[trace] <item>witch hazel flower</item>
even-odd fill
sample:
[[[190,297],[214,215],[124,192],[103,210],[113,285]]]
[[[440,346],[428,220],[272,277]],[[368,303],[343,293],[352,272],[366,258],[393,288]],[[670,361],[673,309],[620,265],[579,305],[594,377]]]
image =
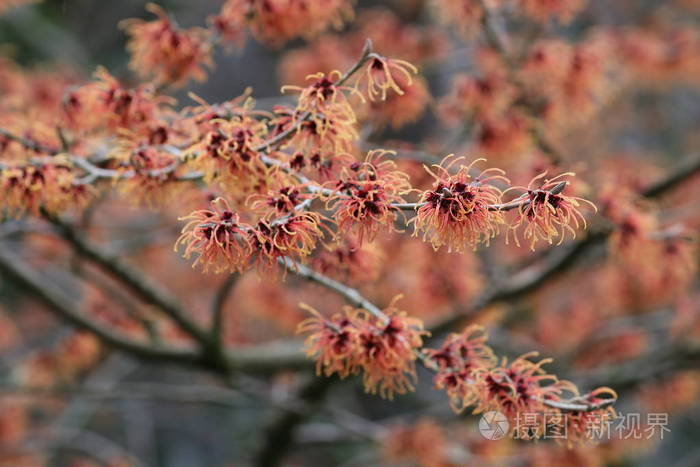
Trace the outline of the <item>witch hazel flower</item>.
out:
[[[450,252],[463,252],[470,248],[474,250],[479,243],[488,244],[490,239],[497,235],[505,221],[502,213],[492,207],[500,203],[502,195],[501,190],[488,182],[500,181],[508,182],[500,169],[492,168],[473,174],[473,166],[486,159],[478,159],[467,165],[461,165],[455,174],[450,174],[450,169],[465,158],[451,155],[445,158],[440,165],[433,165],[434,171],[426,167],[427,172],[435,179],[433,188],[423,193],[420,199],[421,206],[412,220],[415,229],[414,235],[422,234],[423,240],[431,243],[435,249],[446,246]]]
[[[381,227],[391,230],[396,222],[399,211],[392,206],[393,203],[400,203],[404,200],[400,196],[411,191],[408,175],[396,169],[396,163],[382,158],[391,152],[382,150],[375,150],[368,153],[364,162],[355,162],[343,169],[337,181],[326,184],[334,189],[327,204],[327,208],[335,212],[335,218],[340,231],[356,231],[360,243],[373,240]]]
[[[520,245],[518,231],[523,228],[522,237],[530,243],[530,249],[534,250],[538,241],[542,240],[552,244],[558,239],[557,245],[562,244],[568,232],[572,238],[576,238],[576,229],[587,227],[587,222],[580,210],[580,205],[587,205],[597,212],[596,206],[591,202],[579,197],[568,196],[561,193],[570,182],[561,179],[575,175],[574,173],[565,173],[550,179],[544,179],[546,171],[531,180],[527,187],[512,187],[505,191],[520,190],[526,191],[512,202],[520,202],[517,211],[517,217],[510,225],[506,239],[512,234],[516,245]],[[541,187],[534,188],[539,182]]]
[[[383,316],[378,316],[366,310],[346,307],[342,315],[338,314],[329,319],[324,317],[314,309],[304,306],[313,316],[302,322],[298,328],[298,333],[310,333],[305,342],[306,354],[317,361],[317,372],[329,376],[336,373],[342,378],[362,372],[365,391],[374,394],[378,393],[381,397],[391,399],[395,393],[403,394],[412,390],[416,377],[415,362],[417,358],[417,351],[422,347],[423,339],[428,333],[420,320],[410,317],[393,305],[402,296],[397,296],[383,312]]]

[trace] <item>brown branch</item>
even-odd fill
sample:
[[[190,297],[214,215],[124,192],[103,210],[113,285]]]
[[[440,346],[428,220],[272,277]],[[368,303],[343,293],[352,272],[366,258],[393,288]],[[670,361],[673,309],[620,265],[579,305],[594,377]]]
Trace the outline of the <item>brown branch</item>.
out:
[[[4,248],[0,248],[0,271],[8,278],[26,290],[32,292],[32,296],[44,304],[62,318],[77,327],[88,331],[94,334],[106,344],[144,359],[175,362],[185,364],[197,364],[201,363],[201,357],[192,350],[172,348],[156,345],[149,345],[116,332],[111,328],[94,320],[78,311],[76,306],[71,303],[58,288],[54,287],[49,281],[27,266]]]
[[[488,41],[498,52],[510,67],[511,62],[509,42],[506,32],[499,22],[499,19],[489,3],[490,0],[477,0],[482,10],[482,25]]]
[[[642,191],[641,195],[648,198],[660,197],[692,176],[700,172],[700,155],[696,155],[691,157],[683,164],[666,177],[652,184]]]
[[[212,317],[211,334],[214,344],[217,348],[221,348],[223,345],[223,327],[225,303],[241,276],[240,274],[230,274],[223,282],[215,295],[212,305]]]
[[[303,411],[284,409],[277,412],[265,430],[264,435],[253,461],[253,465],[257,467],[274,467],[280,465],[284,456],[293,443],[295,433],[299,425],[305,421],[313,412],[313,408],[318,407],[322,402],[332,386],[334,379],[311,376],[309,380],[298,390],[298,400],[306,405],[307,409]]]
[[[187,316],[187,312],[181,307],[175,298],[130,266],[117,257],[109,254],[84,238],[69,224],[57,217],[42,211],[43,217],[55,227],[58,234],[73,247],[76,252],[98,266],[107,273],[125,285],[140,298],[146,302],[155,306],[161,310],[168,316],[184,331],[203,347],[210,347],[212,342],[208,333]]]
[[[372,314],[379,319],[388,322],[389,318],[382,312],[382,310],[368,300],[356,290],[309,268],[288,258],[281,258],[279,263],[289,271],[302,278],[321,285],[334,292],[340,295],[349,303],[358,308],[364,309]]]
[[[106,344],[142,359],[171,362],[178,364],[191,365],[221,373],[225,369],[213,362],[209,354],[197,352],[193,349],[182,349],[160,345],[148,344],[123,335],[77,311],[79,307],[75,304],[47,279],[29,267],[4,248],[0,247],[0,273],[31,293],[33,297],[43,303],[58,316],[79,328],[91,332]],[[294,340],[239,347],[226,352],[227,369],[244,372],[265,373],[275,372],[281,369],[298,369],[311,368],[312,364],[300,351],[301,343]]]

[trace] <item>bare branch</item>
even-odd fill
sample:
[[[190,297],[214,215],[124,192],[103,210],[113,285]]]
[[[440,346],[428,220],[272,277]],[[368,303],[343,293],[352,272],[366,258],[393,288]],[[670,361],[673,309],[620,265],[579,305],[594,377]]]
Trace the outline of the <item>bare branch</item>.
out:
[[[240,274],[229,274],[226,278],[218,290],[214,298],[212,305],[212,319],[211,332],[214,343],[217,348],[221,348],[223,343],[223,324],[225,303],[230,294],[235,287],[240,278]]]
[[[199,355],[190,349],[180,349],[146,344],[124,335],[117,333],[107,326],[102,324],[79,312],[73,304],[64,296],[62,292],[50,284],[48,280],[29,268],[3,247],[0,251],[0,272],[27,290],[32,292],[33,296],[70,323],[94,334],[107,344],[145,359],[169,361],[185,364],[198,364],[201,360]]]
[[[109,274],[124,284],[138,296],[146,302],[154,305],[160,309],[201,345],[206,347],[211,345],[211,339],[207,332],[188,317],[186,312],[179,304],[175,298],[171,296],[164,290],[154,284],[147,278],[117,257],[109,254],[82,237],[74,228],[64,221],[43,211],[43,216],[55,227],[59,235],[73,247],[78,253],[97,265]]]

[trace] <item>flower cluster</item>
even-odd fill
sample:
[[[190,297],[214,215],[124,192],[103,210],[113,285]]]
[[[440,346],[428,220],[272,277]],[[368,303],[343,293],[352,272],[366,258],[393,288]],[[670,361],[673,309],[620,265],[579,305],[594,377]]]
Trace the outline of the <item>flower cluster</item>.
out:
[[[466,327],[463,332],[450,334],[441,348],[424,351],[434,365],[437,373],[434,379],[436,388],[445,390],[455,411],[460,412],[472,406],[474,413],[497,411],[503,413],[511,423],[511,434],[521,439],[540,438],[550,426],[546,426],[544,417],[539,417],[536,423],[528,426],[525,431],[515,432],[516,421],[525,414],[548,413],[549,423],[567,423],[573,425],[572,431],[583,440],[585,432],[580,432],[579,425],[585,426],[584,421],[597,417],[603,420],[612,418],[615,414],[610,404],[617,396],[610,388],[599,388],[583,396],[578,396],[578,390],[574,384],[547,373],[542,367],[552,359],[544,359],[537,362],[531,360],[537,356],[536,352],[525,354],[508,363],[504,358],[500,363],[487,343],[487,336],[481,327],[474,325]],[[587,407],[592,409],[575,409],[566,407],[572,400],[577,402],[579,407]],[[555,415],[564,412],[568,415],[558,420]],[[573,394],[573,400],[564,398]],[[565,400],[567,404],[557,404]]]
[[[427,350],[426,354],[437,364],[438,372],[434,379],[435,387],[446,391],[452,408],[458,413],[477,402],[480,396],[476,382],[479,378],[483,377],[484,372],[496,366],[497,359],[491,348],[486,345],[488,336],[482,327],[475,325],[470,325],[460,333],[450,333],[441,348]]]
[[[176,252],[180,244],[185,244],[184,258],[188,258],[195,252],[198,256],[192,267],[201,263],[205,272],[212,268],[214,272],[235,271],[242,271],[248,267],[253,252],[252,243],[250,237],[251,226],[240,222],[240,216],[233,212],[228,202],[222,198],[218,198],[211,202],[211,209],[204,209],[196,211],[180,219],[188,221],[175,245]]]
[[[433,188],[423,193],[420,200],[423,204],[418,210],[416,216],[412,219],[415,229],[414,234],[423,233],[423,239],[429,241],[436,249],[444,245],[448,247],[449,251],[462,252],[467,248],[476,248],[477,244],[484,242],[488,244],[489,240],[498,234],[500,225],[504,223],[503,214],[492,207],[500,203],[502,194],[501,190],[487,182],[500,180],[507,182],[500,169],[487,169],[474,176],[471,172],[474,164],[484,159],[477,159],[468,166],[461,165],[456,174],[450,174],[450,168],[455,164],[461,162],[464,158],[447,156],[441,165],[434,165],[435,172],[425,168],[435,180]]]
[[[342,74],[336,70],[327,75],[323,73],[319,73],[306,77],[312,83],[305,87],[289,85],[281,87],[283,92],[288,90],[299,92],[298,102],[294,116],[299,118],[309,112],[314,126],[313,130],[321,137],[328,131],[339,131],[335,128],[355,124],[356,116],[346,92],[353,93],[363,99],[362,95],[352,88],[338,84]]]
[[[255,226],[242,222],[239,215],[232,210],[228,202],[222,198],[218,198],[211,202],[211,209],[198,210],[180,219],[187,221],[175,246],[176,252],[180,245],[185,245],[183,256],[189,259],[193,253],[198,255],[193,265],[201,264],[204,271],[211,269],[217,273],[228,271],[244,271],[254,262],[263,270],[269,270],[277,266],[278,260],[285,258],[302,259],[309,255],[328,230],[323,224],[324,217],[314,212],[304,212],[275,219],[262,218]]]
[[[403,394],[412,390],[415,373],[416,350],[421,349],[423,338],[428,334],[419,320],[409,317],[403,312],[394,307],[395,299],[384,312],[386,316],[378,317],[363,309],[355,309],[347,308],[343,314],[337,314],[328,319],[312,308],[306,307],[314,315],[298,325],[298,332],[309,334],[305,341],[306,353],[317,361],[317,373],[327,376],[337,374],[342,378],[362,372],[364,385],[367,392],[378,393],[385,398],[393,398],[394,393]]]
[[[214,27],[223,39],[240,47],[243,43],[245,38],[245,28],[249,27],[256,39],[274,46],[279,46],[290,40],[299,37],[309,39],[324,31],[330,26],[341,27],[345,18],[352,17],[352,8],[350,0],[227,0],[218,15],[211,18]]]
[[[126,178],[119,186],[122,193],[137,202],[153,208],[161,205],[167,200],[172,199],[184,186],[177,182],[176,168],[179,162],[176,156],[166,152],[160,151],[153,147],[133,150],[129,155],[129,165],[131,169],[122,171]]]
[[[269,173],[262,162],[257,147],[262,144],[269,128],[264,123],[250,115],[233,116],[231,119],[213,118],[198,125],[201,134],[200,139],[184,151],[184,158],[192,168],[202,171],[207,182],[218,182],[232,192],[247,192],[262,179],[266,179]]]
[[[72,206],[82,207],[91,198],[92,190],[90,186],[79,182],[72,171],[70,161],[57,157],[48,162],[39,162],[27,165],[23,164],[11,164],[4,167],[0,166],[0,187],[4,195],[4,208],[7,214],[14,215],[21,215],[27,212],[37,215],[42,208],[54,214]]]
[[[208,30],[200,28],[180,29],[171,20],[163,9],[153,4],[148,4],[147,9],[159,18],[150,22],[134,19],[124,21],[122,25],[130,37],[128,48],[132,55],[131,67],[143,77],[150,78],[156,83],[177,86],[181,86],[191,79],[202,81],[207,77],[204,67],[212,67],[211,48]]]
[[[75,90],[69,92],[63,102],[63,111],[69,127],[78,133],[84,133],[104,130],[113,133],[127,130],[132,133],[141,134],[151,143],[163,143],[167,141],[167,129],[162,125],[157,124],[163,108],[167,104],[171,103],[171,99],[161,96],[155,96],[152,85],[142,85],[133,89],[126,89],[105,68],[98,68],[95,74],[95,81],[84,85]]]
[[[335,69],[344,69],[351,66],[367,38],[371,38],[374,50],[383,54],[377,59],[394,69],[396,65],[409,73],[391,69],[389,78],[395,82],[401,93],[387,92],[386,100],[381,103],[368,98],[365,103],[353,102],[359,122],[370,122],[380,128],[389,125],[393,128],[399,128],[415,121],[423,114],[430,101],[430,94],[427,83],[422,77],[413,75],[414,65],[429,64],[444,55],[445,43],[444,33],[438,28],[430,26],[418,27],[402,22],[400,18],[390,11],[382,8],[372,8],[363,12],[354,23],[356,27],[340,35],[324,35],[307,46],[292,50],[285,55],[279,67],[280,79],[285,82],[302,84],[306,77],[319,71],[328,73]],[[370,76],[378,85],[386,81],[386,73],[381,76],[384,65],[372,64],[371,69],[365,69],[358,88],[364,91]],[[388,59],[383,57],[399,57],[411,63]],[[377,92],[383,92],[377,86]]]
[[[337,181],[329,184],[333,190],[326,208],[335,212],[335,217],[339,229],[344,232],[356,230],[360,245],[365,241],[372,241],[381,227],[391,230],[397,218],[398,210],[391,205],[402,201],[401,195],[406,194],[411,190],[407,174],[397,170],[394,161],[381,160],[389,152],[380,150],[369,151],[363,163],[353,163],[348,167],[344,167]]]
[[[558,239],[558,245],[563,242],[568,231],[572,237],[576,236],[576,229],[586,226],[586,221],[578,207],[583,203],[596,210],[596,206],[591,202],[582,198],[569,196],[558,193],[553,193],[554,188],[568,183],[560,180],[564,177],[574,175],[570,172],[550,179],[544,179],[539,188],[533,186],[546,176],[546,172],[534,177],[527,187],[514,187],[510,189],[526,191],[520,197],[516,198],[516,202],[520,202],[515,220],[510,226],[508,233],[512,233],[515,241],[519,246],[518,230],[524,226],[522,235],[530,244],[530,249],[534,250],[536,243],[541,239],[551,244]]]

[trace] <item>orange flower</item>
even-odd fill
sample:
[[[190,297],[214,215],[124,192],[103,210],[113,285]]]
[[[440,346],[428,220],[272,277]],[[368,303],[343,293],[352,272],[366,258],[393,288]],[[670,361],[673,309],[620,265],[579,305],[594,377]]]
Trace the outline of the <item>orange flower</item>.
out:
[[[267,131],[265,123],[247,115],[233,117],[230,120],[215,118],[199,125],[202,135],[200,140],[188,148],[185,152],[185,158],[193,168],[203,171],[205,180],[209,183],[217,180],[230,191],[237,193],[243,193],[248,192],[260,184],[261,179],[268,179],[270,172],[261,161],[259,152],[254,149],[262,144]]]
[[[188,221],[175,244],[176,252],[180,244],[186,245],[183,256],[188,259],[194,253],[199,254],[192,267],[201,264],[205,272],[211,268],[217,273],[231,271],[241,272],[248,267],[253,251],[249,234],[251,227],[241,222],[238,214],[234,213],[225,199],[218,198],[211,202],[212,209],[204,209],[196,211],[179,219]]]
[[[211,24],[223,42],[233,45],[240,49],[245,45],[247,20],[250,9],[250,0],[227,0],[222,6],[220,12],[216,15],[209,18]]]
[[[27,212],[38,214],[41,207],[54,214],[70,207],[83,207],[93,194],[93,190],[76,179],[75,174],[71,169],[71,164],[60,156],[55,156],[50,163],[18,164],[10,164],[0,168],[0,184],[4,197],[4,204],[10,215],[19,215]]]
[[[276,268],[278,259],[287,257],[293,260],[302,260],[314,250],[318,241],[324,236],[324,232],[329,230],[322,223],[324,219],[320,214],[313,212],[305,212],[274,220],[263,219],[259,221],[255,229],[251,231],[251,238],[254,248],[257,253],[257,263],[264,270]]]
[[[357,230],[358,238],[361,245],[365,240],[372,241],[381,226],[391,229],[396,220],[398,211],[392,207],[390,203],[403,202],[401,195],[410,191],[410,185],[408,181],[408,175],[395,169],[397,165],[392,161],[383,161],[381,157],[390,152],[381,150],[368,151],[365,162],[361,164],[356,162],[343,169],[339,180],[334,183],[334,193],[329,200],[327,208],[334,211],[339,228],[343,232],[353,229]]]
[[[104,68],[99,67],[95,73],[95,81],[69,92],[63,103],[63,111],[68,124],[74,129],[87,132],[102,127],[112,132],[119,130],[128,130],[133,133],[140,134],[148,134],[150,130],[157,130],[160,126],[158,122],[162,107],[173,102],[170,98],[163,96],[155,96],[152,85],[144,85],[131,89],[126,89]],[[167,129],[163,127],[160,131],[165,131],[165,135],[158,138],[152,135],[149,142],[153,144],[161,144],[167,142]]]
[[[513,111],[497,116],[490,116],[479,121],[479,128],[476,138],[477,150],[487,156],[501,160],[514,161],[529,153],[533,147],[533,143],[529,124],[526,118],[518,112]]]
[[[520,0],[520,5],[525,15],[537,21],[544,23],[548,21],[552,18],[564,24],[569,22],[578,12],[584,8],[586,4],[586,0]]]
[[[370,101],[374,101],[379,100],[383,101],[387,99],[388,92],[391,91],[402,96],[405,92],[399,83],[405,87],[411,86],[413,82],[413,75],[418,73],[417,68],[409,62],[402,60],[397,60],[383,57],[373,54],[365,68],[365,73],[358,78],[357,87],[366,79],[365,88],[365,93]]]
[[[430,96],[426,81],[421,77],[416,77],[411,84],[407,84],[404,77],[397,76],[396,80],[398,84],[403,91],[402,95],[396,94],[391,95],[383,102],[372,102],[369,107],[369,118],[378,128],[388,124],[394,129],[398,129],[408,124],[415,122],[424,112],[430,100]]]
[[[315,123],[315,130],[320,136],[333,128],[332,123],[338,122],[342,124],[354,124],[356,120],[356,114],[345,93],[349,92],[358,96],[364,100],[360,93],[354,88],[335,84],[342,74],[336,69],[327,75],[323,73],[318,73],[308,76],[306,80],[311,80],[312,84],[305,87],[286,85],[282,87],[282,92],[293,91],[300,93],[296,110],[294,114],[295,120],[307,112],[311,113],[310,120]]]
[[[403,394],[414,388],[412,384],[415,377],[415,368],[416,352],[422,347],[422,338],[428,334],[424,329],[421,321],[408,316],[394,307],[398,295],[384,312],[385,317],[374,316],[364,309],[345,308],[345,316],[336,315],[330,320],[323,318],[314,310],[307,307],[315,316],[301,323],[298,332],[311,332],[310,336],[306,339],[306,353],[317,360],[317,370],[328,376],[336,372],[342,377],[362,371],[364,385],[367,392],[391,399],[395,393]]]
[[[477,325],[467,326],[461,333],[451,333],[447,338],[441,349],[430,349],[425,352],[437,365],[437,373],[434,379],[435,387],[446,391],[450,401],[450,406],[458,413],[477,402],[479,395],[476,382],[482,375],[484,371],[493,368],[497,362],[496,358],[491,348],[486,345],[488,337],[483,328]]]
[[[502,213],[493,210],[490,206],[500,203],[502,192],[497,188],[486,183],[495,180],[507,180],[500,169],[486,169],[474,178],[470,173],[474,164],[485,159],[477,159],[468,166],[461,165],[458,172],[452,176],[449,171],[450,167],[464,158],[462,157],[452,158],[451,155],[446,157],[440,165],[434,165],[436,174],[426,167],[427,172],[436,180],[433,189],[423,193],[420,200],[423,205],[418,209],[417,214],[410,222],[414,223],[414,235],[418,235],[422,230],[424,240],[428,239],[435,249],[447,244],[449,251],[462,252],[467,247],[476,248],[477,244],[482,242],[486,243],[499,232],[499,227],[504,221]]]
[[[570,381],[558,380],[556,376],[548,374],[540,367],[545,364],[551,362],[551,359],[544,359],[536,363],[528,359],[537,356],[538,352],[531,352],[517,358],[507,366],[504,362],[500,367],[490,370],[484,377],[480,387],[481,394],[479,403],[475,410],[476,413],[494,410],[501,412],[514,422],[521,414],[538,413],[544,411],[543,400],[560,400],[563,393],[577,395],[579,390]],[[545,426],[540,424],[533,427],[534,431],[530,436],[539,438]]]
[[[449,123],[455,124],[468,117],[474,117],[482,120],[501,115],[509,108],[516,95],[515,89],[501,73],[492,73],[482,78],[463,74],[458,75],[454,78],[450,94],[442,99],[440,103],[440,114]]]
[[[176,171],[178,164],[177,156],[160,151],[153,147],[134,150],[131,154],[129,160],[129,165],[134,175],[121,181],[118,186],[123,195],[132,197],[135,202],[154,208],[162,204],[180,191],[183,185],[176,180]]]
[[[130,37],[127,47],[132,55],[130,66],[143,77],[152,78],[157,84],[169,84],[175,86],[184,85],[191,77],[202,82],[206,77],[204,66],[212,67],[211,50],[208,31],[200,28],[181,29],[172,23],[163,9],[155,4],[149,3],[146,8],[159,19],[149,22],[138,19],[125,20],[121,24]]]
[[[359,137],[357,131],[354,117],[350,119],[338,113],[338,109],[331,109],[330,113],[326,112],[297,124],[303,112],[282,107],[275,107],[275,117],[272,121],[273,128],[270,135],[274,136],[288,130],[294,125],[298,125],[296,131],[280,147],[291,148],[295,151],[308,155],[317,154],[322,158],[334,159],[339,154],[352,152]]]
[[[371,282],[376,280],[380,272],[380,265],[384,255],[376,244],[361,244],[356,236],[347,233],[337,242],[330,245],[313,258],[313,265],[315,269],[324,274],[334,277],[345,277],[357,282]]]
[[[400,311],[392,306],[401,296],[397,296],[384,312],[389,318],[389,322],[385,323],[365,310],[357,309],[351,312],[353,321],[359,324],[358,336],[359,340],[359,350],[358,361],[363,370],[363,380],[366,392],[374,394],[378,393],[383,398],[392,399],[394,393],[404,394],[413,390],[413,383],[416,377],[415,369],[416,351],[422,347],[422,338],[430,333],[423,330],[423,325],[421,321],[407,316],[405,312]]]
[[[525,224],[523,237],[530,242],[530,247],[532,251],[539,240],[545,240],[551,244],[555,239],[559,239],[558,244],[562,244],[568,231],[575,239],[577,229],[581,227],[586,228],[586,221],[578,208],[583,202],[597,211],[596,206],[591,202],[582,198],[551,193],[552,188],[562,183],[561,178],[575,175],[571,173],[565,173],[551,179],[545,179],[539,189],[533,188],[536,182],[546,176],[546,171],[531,180],[527,187],[515,187],[508,189],[521,189],[527,192],[513,201],[525,201],[518,209],[518,214],[514,222],[510,225],[508,233],[512,233],[517,245],[519,245],[517,230]]]
[[[225,40],[232,41],[238,45],[242,43],[242,27],[247,24],[256,38],[261,41],[274,46],[279,46],[292,39],[299,37],[309,39],[332,26],[338,27],[342,26],[344,19],[352,16],[351,2],[343,0],[229,0],[223,6],[220,14],[213,19],[213,24],[222,35]]]
[[[300,192],[299,187],[285,186],[277,190],[270,190],[265,194],[253,194],[248,198],[248,202],[253,210],[266,214],[272,210],[278,214],[285,214],[294,211],[303,201],[311,199],[311,195]]]
[[[433,0],[439,12],[441,21],[455,26],[461,34],[468,36],[473,36],[479,29],[483,14],[483,9],[478,0]],[[486,0],[492,3],[498,0]]]
[[[425,417],[410,425],[401,425],[391,428],[382,441],[383,455],[391,465],[403,465],[407,460],[409,465],[413,465],[412,461],[423,467],[444,467],[452,464],[447,460],[449,456],[448,449],[449,445],[444,434],[441,425],[436,421]]]
[[[316,360],[316,375],[324,374],[327,378],[336,372],[341,379],[345,379],[348,375],[357,373],[358,367],[355,355],[357,351],[358,341],[357,329],[347,317],[337,313],[330,319],[326,319],[316,310],[302,303],[301,307],[310,312],[313,316],[298,324],[297,333],[309,333],[304,343],[306,355]]]

